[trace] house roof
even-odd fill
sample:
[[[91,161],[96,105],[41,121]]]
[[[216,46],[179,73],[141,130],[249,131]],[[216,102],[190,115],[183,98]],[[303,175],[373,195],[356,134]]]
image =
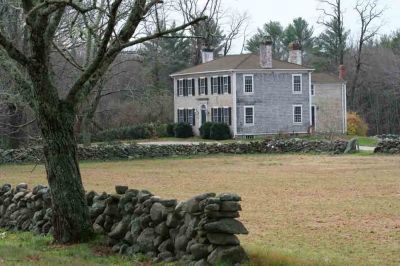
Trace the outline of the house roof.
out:
[[[312,83],[324,84],[341,83],[345,83],[346,81],[333,74],[327,73],[313,73],[312,76]]]
[[[212,61],[192,67],[183,70],[175,73],[170,76],[200,73],[221,71],[240,70],[261,70],[265,69],[260,66],[260,62],[259,55],[253,54],[244,54],[240,55],[230,55],[216,59]],[[277,60],[273,60],[272,65],[273,66],[272,70],[313,70],[309,67],[303,66],[283,61]]]

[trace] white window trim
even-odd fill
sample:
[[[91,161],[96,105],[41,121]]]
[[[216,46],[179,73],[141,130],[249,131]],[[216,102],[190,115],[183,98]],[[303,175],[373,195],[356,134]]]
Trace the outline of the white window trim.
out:
[[[302,78],[302,74],[292,74],[292,93],[295,94],[302,94],[303,89],[302,91],[303,84],[301,83],[303,83]],[[295,91],[294,88],[295,88],[294,83],[294,78],[296,77],[300,77],[300,91]]]
[[[247,126],[254,126],[255,122],[255,119],[254,106],[244,106],[244,125]],[[247,108],[251,108],[253,112],[252,111],[253,117],[253,123],[247,123],[246,120],[246,110]]]
[[[206,77],[199,77],[199,81],[200,79],[199,85],[200,95],[206,95],[206,92],[205,94],[207,85],[206,83],[207,83]],[[205,81],[204,82],[204,93],[201,92],[201,80]]]
[[[196,93],[192,93],[195,92],[195,87],[193,87],[193,82],[194,78],[188,78],[187,81],[187,90],[188,94],[187,96],[189,97]],[[189,88],[191,88],[191,93],[189,93]],[[189,85],[190,83],[190,87]]]
[[[293,105],[292,110],[292,114],[293,124],[298,125],[303,125],[303,105]],[[301,122],[295,122],[295,108],[297,107],[301,107]]]
[[[218,94],[218,86],[219,86],[218,81],[218,77],[220,76],[213,76],[211,82],[211,86],[212,94]],[[217,82],[217,88],[216,86],[217,90],[215,93],[214,91],[214,87],[213,82],[216,78]]]
[[[229,94],[229,75],[223,75],[222,78],[223,82],[222,80],[222,86],[223,94]],[[227,80],[227,85],[226,83],[227,87],[227,91],[226,92],[224,91],[225,85],[225,77]]]
[[[254,84],[254,74],[244,74],[243,77],[243,93],[246,95],[250,95],[254,94],[254,89],[255,91]],[[245,80],[246,82],[246,77],[251,77],[252,79],[252,92],[246,92],[246,85]]]
[[[178,89],[177,87],[178,91],[178,96],[180,97],[184,96],[184,88],[183,83],[184,79],[179,79],[178,82]],[[182,93],[181,94],[180,88],[182,89]],[[180,86],[182,85],[182,87]],[[182,84],[181,83],[182,81]]]

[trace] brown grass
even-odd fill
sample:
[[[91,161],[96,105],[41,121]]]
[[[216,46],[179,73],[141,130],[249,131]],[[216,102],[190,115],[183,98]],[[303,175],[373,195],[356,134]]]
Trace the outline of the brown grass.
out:
[[[82,163],[81,167],[85,188],[90,190],[111,192],[115,184],[126,184],[133,188],[147,189],[164,198],[176,198],[183,200],[191,196],[205,192],[236,192],[243,197],[241,218],[250,231],[250,235],[240,238],[256,261],[266,253],[270,252],[274,256],[287,256],[307,261],[317,261],[326,264],[400,265],[400,157],[356,156],[266,155],[249,155],[247,156],[227,156],[197,157],[185,159],[164,159],[131,161]],[[13,184],[27,182],[32,185],[45,182],[43,166],[39,166],[31,172],[34,166],[30,165],[19,166],[7,165],[0,167],[0,183],[9,182]],[[292,263],[296,265],[307,263]]]

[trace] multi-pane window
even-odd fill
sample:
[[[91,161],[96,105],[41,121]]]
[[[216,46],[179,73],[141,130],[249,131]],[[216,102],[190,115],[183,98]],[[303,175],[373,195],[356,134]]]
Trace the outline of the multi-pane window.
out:
[[[206,78],[200,78],[199,81],[199,91],[201,95],[205,95],[206,93]]]
[[[184,80],[182,79],[181,78],[178,82],[178,96],[183,96],[184,92]]]
[[[218,87],[219,89],[218,79],[219,78],[215,77],[211,79],[212,81],[212,93],[214,94],[218,94]]]
[[[195,125],[195,109],[178,109],[177,115],[178,115],[177,119],[178,123],[185,123],[189,124],[193,126]]]
[[[228,76],[224,76],[223,79],[223,93],[229,93],[229,81]]]
[[[292,80],[293,84],[292,85],[293,89],[293,93],[300,94],[302,91],[302,79],[301,75],[294,75],[292,76]]]
[[[244,107],[245,123],[247,125],[253,125],[254,123],[254,106],[246,106]]]
[[[228,108],[223,108],[223,115],[222,120],[223,118],[223,123],[224,123],[229,125],[231,120],[230,119],[230,109]]]
[[[253,80],[253,75],[244,75],[244,92],[247,93],[253,93],[253,89],[254,85]]]
[[[311,87],[311,95],[314,96],[315,95],[315,91],[314,84],[312,84]]]
[[[193,79],[188,79],[187,82],[187,95],[194,95],[194,90],[193,83],[194,85]]]
[[[178,109],[178,123],[184,123],[185,121],[184,112],[186,111],[183,109]]]
[[[216,108],[211,108],[212,112],[212,122],[219,123],[224,123],[228,125],[231,125],[231,115],[232,109],[229,107],[214,107]]]
[[[302,106],[300,105],[296,105],[294,106],[293,107],[293,122],[297,124],[302,123]]]

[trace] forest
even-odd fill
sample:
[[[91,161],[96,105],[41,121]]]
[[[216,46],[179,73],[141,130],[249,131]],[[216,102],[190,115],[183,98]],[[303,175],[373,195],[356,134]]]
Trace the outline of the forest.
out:
[[[273,55],[276,59],[287,60],[288,44],[298,42],[303,50],[303,62],[320,72],[329,72],[337,74],[339,65],[345,65],[347,70],[348,112],[356,112],[367,122],[369,135],[400,134],[400,29],[390,34],[381,34],[385,9],[379,0],[354,1],[354,9],[358,16],[358,30],[353,32],[344,26],[347,14],[342,6],[342,0],[320,0],[318,12],[320,16],[318,23],[324,30],[317,34],[314,25],[299,16],[287,25],[265,18],[265,23],[253,35],[247,31],[251,21],[248,13],[231,10],[222,0],[213,0],[204,8],[199,0],[176,0],[173,7],[157,9],[158,14],[150,19],[157,20],[157,28],[145,24],[141,29],[140,36],[153,36],[183,22],[188,22],[202,15],[207,17],[180,30],[164,34],[158,38],[151,38],[122,50],[104,73],[84,100],[79,103],[74,121],[74,132],[77,137],[88,137],[97,132],[108,129],[148,123],[163,124],[173,122],[173,86],[169,75],[174,72],[200,63],[201,49],[213,49],[216,58],[236,53],[257,53],[260,42],[267,36],[273,40]],[[5,51],[4,39],[11,40],[12,44],[26,54],[31,53],[24,21],[25,17],[23,1],[11,0],[0,0],[0,148],[15,148],[29,144],[40,143],[42,139],[36,117],[20,88],[28,85],[24,77],[26,73],[10,59]],[[84,17],[77,16],[73,8],[65,13],[51,46],[49,59],[52,69],[52,79],[59,89],[72,87],[75,80],[89,65],[101,47],[101,39],[96,31],[103,31],[107,13],[95,12]],[[102,8],[110,8],[107,1],[94,1]],[[66,97],[69,92],[58,89],[60,97]],[[91,1],[81,1],[90,6]]]

